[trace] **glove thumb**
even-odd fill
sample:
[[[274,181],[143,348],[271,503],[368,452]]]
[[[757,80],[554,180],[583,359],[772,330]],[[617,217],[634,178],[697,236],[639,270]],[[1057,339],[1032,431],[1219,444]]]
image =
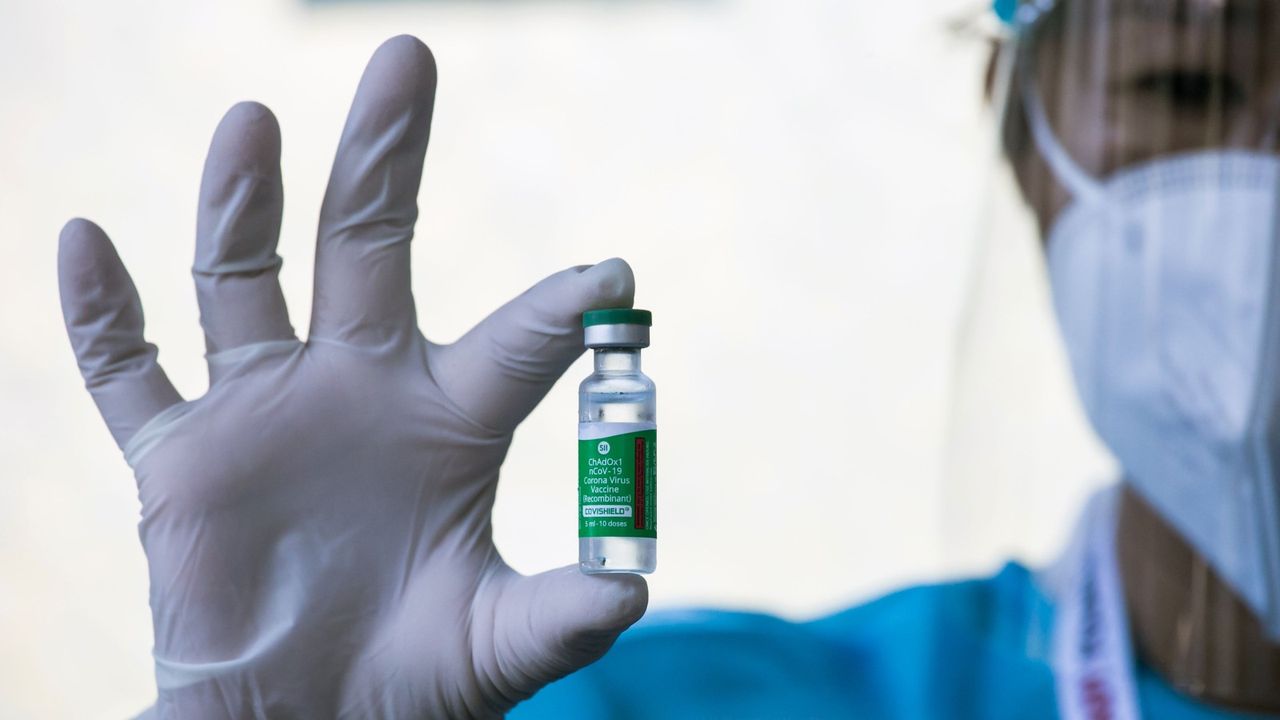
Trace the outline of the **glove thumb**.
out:
[[[544,685],[596,661],[611,647],[618,636],[644,614],[648,601],[647,583],[641,576],[627,574],[585,575],[572,565],[531,576],[513,576],[497,602],[493,640],[505,686],[497,688],[514,703],[531,695]]]

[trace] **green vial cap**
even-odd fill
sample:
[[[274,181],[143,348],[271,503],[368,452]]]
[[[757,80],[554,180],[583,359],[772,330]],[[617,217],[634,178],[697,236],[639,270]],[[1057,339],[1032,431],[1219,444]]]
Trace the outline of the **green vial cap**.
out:
[[[647,310],[628,308],[609,308],[607,309],[590,310],[583,313],[583,328],[598,325],[635,325],[652,326],[652,313]]]

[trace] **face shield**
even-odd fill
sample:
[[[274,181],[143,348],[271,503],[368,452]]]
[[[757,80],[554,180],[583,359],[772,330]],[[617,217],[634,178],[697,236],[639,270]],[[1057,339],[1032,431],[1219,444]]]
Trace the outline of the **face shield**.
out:
[[[993,184],[990,235],[1020,233],[1048,278],[1044,301],[1056,323],[1080,410],[1123,481],[1114,502],[1093,504],[1116,532],[1105,554],[1116,561],[1117,592],[1135,656],[1183,692],[1236,707],[1280,709],[1280,251],[1275,209],[1280,199],[1280,4],[1272,0],[1034,0],[996,3],[1007,23],[991,66],[989,93],[997,121],[1001,171]],[[977,348],[985,318],[1019,311],[990,298],[976,302],[978,319],[964,344]],[[982,296],[1002,248],[989,241],[974,294]],[[961,436],[974,416],[961,414],[955,423]]]

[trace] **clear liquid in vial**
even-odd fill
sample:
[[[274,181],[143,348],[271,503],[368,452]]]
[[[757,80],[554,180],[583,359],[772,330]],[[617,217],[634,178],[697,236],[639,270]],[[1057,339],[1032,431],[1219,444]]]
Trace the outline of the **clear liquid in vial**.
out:
[[[656,428],[656,393],[654,383],[639,370],[639,348],[601,349],[596,351],[596,371],[580,385],[580,423],[622,423],[646,425],[650,428]],[[579,561],[581,570],[586,573],[650,573],[656,569],[656,538],[596,536],[579,538]]]

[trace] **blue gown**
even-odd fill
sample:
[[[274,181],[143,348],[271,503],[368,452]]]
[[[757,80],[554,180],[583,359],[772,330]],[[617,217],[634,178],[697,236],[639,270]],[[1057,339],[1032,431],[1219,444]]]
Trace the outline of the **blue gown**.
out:
[[[909,588],[815,621],[795,624],[762,614],[701,610],[656,612],[623,635],[604,659],[546,688],[510,713],[514,720],[542,718],[697,718],[1050,719],[1058,717],[1053,677],[1048,660],[1053,607],[1025,567],[1010,563],[992,578]],[[1140,665],[1135,671],[1136,690],[1143,717],[1165,720],[1199,720],[1259,717],[1216,710],[1174,692],[1150,669]]]

